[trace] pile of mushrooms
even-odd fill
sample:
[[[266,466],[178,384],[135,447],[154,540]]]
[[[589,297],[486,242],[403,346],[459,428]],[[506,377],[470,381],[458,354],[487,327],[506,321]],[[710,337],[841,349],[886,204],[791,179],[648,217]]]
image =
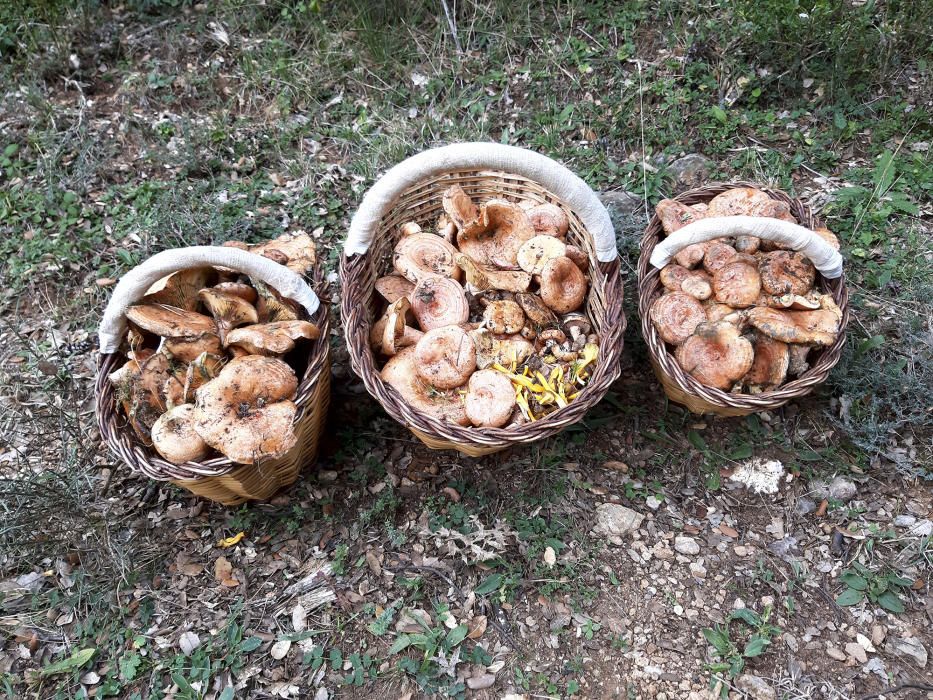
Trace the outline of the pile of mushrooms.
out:
[[[755,394],[775,389],[792,377],[798,377],[807,370],[810,349],[833,345],[840,330],[842,313],[832,297],[815,289],[816,269],[804,255],[752,236],[737,236],[694,244],[682,249],[659,274],[665,292],[650,306],[650,318],[661,338],[670,346],[680,367],[702,384],[730,392]],[[667,198],[657,204],[656,211],[666,236],[701,218],[742,215],[771,217],[795,222],[786,203],[771,199],[765,192],[752,188],[736,188],[721,193],[706,204],[687,205]],[[839,241],[828,229],[820,228],[815,231],[838,251]]]
[[[478,204],[459,186],[452,186],[443,194],[443,211],[433,231],[424,231],[416,221],[402,224],[392,258],[393,273],[379,278],[374,287],[383,300],[383,312],[371,329],[370,343],[375,355],[387,358],[380,374],[413,408],[438,419],[464,426],[489,427],[513,426],[538,419],[572,402],[585,386],[598,353],[598,339],[582,309],[588,293],[588,254],[565,240],[570,224],[566,213],[557,205],[526,200],[517,203],[496,197]]]
[[[125,342],[126,364],[109,375],[120,408],[140,441],[156,450],[167,461],[177,464],[223,455],[236,463],[247,464],[284,455],[296,442],[293,426],[298,379],[289,354],[298,344],[319,338],[319,328],[301,317],[304,310],[263,283],[222,268],[200,267],[178,271],[156,282],[139,302],[126,310],[128,325]],[[267,256],[303,275],[315,265],[315,247],[307,234],[289,234],[255,247],[236,242],[228,244]]]

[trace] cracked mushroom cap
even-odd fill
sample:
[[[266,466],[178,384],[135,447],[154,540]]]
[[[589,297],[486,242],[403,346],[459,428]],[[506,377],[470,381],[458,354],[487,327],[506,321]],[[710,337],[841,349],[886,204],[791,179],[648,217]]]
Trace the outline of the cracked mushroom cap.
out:
[[[717,301],[735,308],[744,308],[754,305],[758,299],[761,288],[761,282],[758,270],[753,263],[744,259],[739,259],[728,263],[719,268],[713,275],[713,292]]]
[[[804,296],[810,292],[814,284],[816,272],[814,266],[805,256],[798,252],[781,250],[768,253],[762,257],[759,263],[759,271],[761,279],[761,286],[766,293],[777,296],[789,294]]]
[[[721,321],[716,323],[702,323],[697,326],[695,333],[676,349],[675,357],[681,368],[699,382],[704,385],[728,391],[747,374],[753,365],[754,353],[752,345],[747,339],[741,336],[737,328],[729,323]]]
[[[387,275],[377,279],[375,283],[375,289],[387,302],[391,304],[404,297],[408,297],[414,289],[415,285],[411,281],[400,275]]]
[[[449,243],[437,235],[426,233],[417,233],[402,238],[396,245],[393,256],[393,265],[398,272],[411,282],[416,284],[427,277],[436,276],[459,279],[460,271],[456,264],[457,250]]]
[[[182,464],[186,462],[204,460],[211,452],[211,448],[198,434],[195,429],[195,416],[196,410],[194,404],[186,403],[170,409],[160,416],[153,425],[151,432],[152,445],[163,458],[174,464]]]
[[[695,274],[690,276],[682,282],[681,287],[682,291],[699,300],[706,300],[712,296],[712,291],[711,280],[708,276],[702,276]]]
[[[235,329],[228,332],[225,341],[225,346],[236,345],[242,347],[252,354],[263,355],[282,355],[292,350],[299,339],[317,339],[320,335],[320,331],[316,325],[307,321],[297,320],[274,322],[263,324],[256,324]]]
[[[415,369],[415,346],[404,348],[389,360],[383,368],[380,375],[382,380],[393,387],[412,408],[440,420],[459,425],[466,426],[470,424],[466,415],[462,399],[457,390],[444,391],[430,385],[419,377]]]
[[[753,391],[763,391],[775,388],[783,384],[786,379],[789,365],[790,355],[788,344],[774,339],[758,332],[752,341],[754,350],[754,359],[751,368],[745,376],[743,382]]]
[[[702,262],[709,247],[714,244],[714,241],[703,241],[705,242],[695,243],[687,246],[674,255],[674,262],[688,269],[692,269]]]
[[[531,293],[523,292],[515,295],[515,299],[536,331],[556,326],[558,325],[558,319],[554,312],[546,306],[540,297]]]
[[[474,426],[481,427],[502,427],[509,421],[516,406],[515,390],[510,380],[501,372],[492,369],[478,370],[470,377],[464,402],[467,417]]]
[[[474,343],[468,332],[458,326],[448,326],[427,331],[416,344],[414,362],[415,370],[420,378],[432,386],[442,389],[451,389],[464,385],[476,367],[476,352]]]
[[[216,333],[216,323],[209,317],[199,313],[163,304],[133,305],[126,310],[126,318],[140,328],[151,333],[168,338],[194,338],[206,333]]]
[[[480,211],[460,185],[453,185],[443,192],[442,205],[449,222],[454,224],[457,230],[462,230],[476,221],[480,215]]]
[[[747,187],[729,189],[710,200],[707,212],[708,217],[732,216],[743,215],[748,216],[780,218],[789,214],[789,204],[773,199],[764,192],[755,188]]]
[[[747,315],[749,323],[764,334],[786,343],[795,343],[808,345],[825,346],[833,345],[838,335],[841,319],[841,312],[833,302],[832,307],[808,311],[788,311],[764,307],[758,307],[749,310]]]
[[[228,292],[224,292],[211,288],[199,290],[198,296],[213,317],[217,325],[218,334],[223,342],[227,332],[239,326],[258,323],[257,308],[239,296]]]
[[[513,301],[502,300],[489,303],[484,310],[483,317],[487,327],[494,333],[501,334],[514,334],[520,332],[525,324],[525,315],[520,305]]]
[[[568,313],[577,309],[582,305],[586,297],[588,286],[586,277],[574,263],[567,257],[557,257],[548,261],[542,270],[540,286],[540,296],[545,305],[559,314]]]
[[[505,200],[494,199],[483,203],[479,219],[475,224],[459,231],[457,235],[457,243],[460,251],[478,263],[506,269],[516,269],[518,265],[517,257],[519,250],[524,243],[535,236],[535,231],[527,214],[521,207]]]
[[[546,235],[537,235],[524,243],[518,250],[517,261],[522,270],[533,275],[540,275],[548,262],[554,258],[566,256],[567,246],[560,240],[554,237]]]
[[[517,292],[524,292],[529,288],[532,278],[531,274],[518,270],[501,270],[497,268],[481,265],[462,253],[457,255],[457,265],[464,271],[467,284],[472,292],[482,292],[490,289],[502,291]]]
[[[718,270],[731,261],[737,254],[737,250],[727,243],[717,241],[713,241],[705,252],[703,262],[704,269],[712,275]]]
[[[205,333],[200,336],[172,338],[163,338],[159,350],[178,362],[192,362],[204,352],[219,355],[223,354],[223,347],[219,337],[216,333]]]
[[[667,343],[674,345],[679,345],[692,335],[698,325],[707,321],[707,316],[703,306],[697,299],[683,292],[673,292],[659,297],[653,302],[649,311],[649,317],[662,339]]]
[[[427,331],[444,326],[457,325],[468,322],[469,317],[469,305],[463,288],[455,281],[446,277],[433,276],[422,279],[416,286],[411,295],[411,308],[423,331]]]
[[[566,213],[557,205],[549,203],[542,203],[526,209],[527,214],[536,234],[551,237],[564,237],[569,229],[569,219]]]
[[[250,464],[266,458],[278,458],[287,453],[298,441],[292,428],[297,408],[293,401],[298,385],[297,377],[291,367],[279,359],[255,355],[248,355],[231,360],[216,377],[196,390],[195,430],[208,445],[222,453],[235,463]]]
[[[665,234],[669,235],[673,233],[687,225],[705,217],[705,213],[676,201],[671,199],[663,199],[656,206],[656,212]]]
[[[199,290],[212,284],[217,279],[217,273],[212,267],[197,267],[178,271],[158,280],[150,286],[145,295],[140,301],[141,304],[162,304],[190,311],[195,311],[199,303],[198,294]]]
[[[316,261],[316,247],[311,237],[305,232],[284,233],[275,239],[249,248],[250,251],[273,259],[300,275],[304,275],[311,271]]]

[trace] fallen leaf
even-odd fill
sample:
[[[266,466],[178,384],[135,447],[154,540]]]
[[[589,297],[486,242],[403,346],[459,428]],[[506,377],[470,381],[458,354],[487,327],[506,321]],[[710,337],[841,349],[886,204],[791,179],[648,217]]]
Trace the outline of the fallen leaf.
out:
[[[480,639],[486,630],[487,626],[487,617],[484,615],[479,615],[472,617],[468,624],[468,632],[467,637],[474,640]]]
[[[215,578],[223,585],[229,587],[234,587],[238,585],[238,581],[232,577],[233,568],[229,561],[221,555],[215,562]]]
[[[179,639],[178,645],[180,649],[185,656],[190,656],[200,645],[200,641],[199,637],[196,633],[189,631],[182,633]]]
[[[720,533],[727,537],[734,538],[738,538],[739,534],[737,530],[729,526],[724,524],[720,524],[719,529]]]
[[[621,461],[605,461],[602,466],[607,469],[610,469],[622,472],[627,472],[629,468],[627,464]]]
[[[217,546],[221,548],[228,548],[233,546],[239,543],[245,536],[245,532],[241,531],[235,535],[227,538],[222,539],[218,541]]]
[[[303,632],[306,627],[306,622],[307,610],[299,603],[295,605],[292,611],[292,624],[295,632]]]
[[[270,655],[273,659],[280,660],[284,658],[288,653],[292,644],[292,642],[286,639],[274,643],[270,650]]]
[[[89,671],[81,676],[80,679],[81,684],[86,685],[97,685],[100,681],[100,675],[93,671]]]
[[[81,667],[93,657],[96,652],[96,648],[87,648],[75,652],[69,657],[40,669],[38,675],[45,676],[55,675],[73,670]]]
[[[365,559],[369,569],[376,577],[380,576],[382,571],[379,559],[375,552],[371,550],[367,550],[365,554]]]
[[[825,516],[828,506],[828,499],[823,499],[814,513],[814,516],[819,518]]]
[[[203,565],[195,563],[188,563],[179,567],[179,572],[187,576],[195,576],[201,573],[204,569]]]

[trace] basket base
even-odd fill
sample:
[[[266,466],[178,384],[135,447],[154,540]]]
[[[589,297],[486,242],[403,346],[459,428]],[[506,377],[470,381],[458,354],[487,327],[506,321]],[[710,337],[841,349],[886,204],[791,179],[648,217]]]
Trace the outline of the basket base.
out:
[[[410,427],[408,428],[418,439],[428,447],[435,450],[455,450],[466,456],[473,457],[479,457],[496,453],[506,449],[508,445],[482,447],[477,445],[471,444],[458,443],[451,441],[441,440]]]

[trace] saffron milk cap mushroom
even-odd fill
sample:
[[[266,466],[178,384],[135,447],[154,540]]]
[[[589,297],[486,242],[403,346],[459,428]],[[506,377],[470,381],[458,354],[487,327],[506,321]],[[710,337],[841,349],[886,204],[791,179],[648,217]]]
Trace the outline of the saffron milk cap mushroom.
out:
[[[255,289],[248,284],[241,282],[235,282],[229,281],[220,283],[212,287],[217,291],[238,296],[253,305],[257,300],[258,295]]]
[[[674,261],[678,264],[688,269],[693,268],[704,260],[706,252],[711,245],[713,245],[713,241],[706,241],[695,243],[687,246],[678,252],[674,257]]]
[[[713,241],[704,254],[703,265],[706,271],[713,274],[736,256],[737,252],[732,246],[726,243],[718,241]]]
[[[655,209],[664,232],[669,235],[689,224],[697,220],[704,218],[705,214],[691,207],[671,199],[663,199],[657,204]]]
[[[476,352],[474,343],[468,332],[458,326],[453,325],[429,330],[419,339],[415,346],[415,369],[420,378],[432,386],[442,389],[452,389],[463,385],[476,368]]]
[[[481,264],[491,265],[504,269],[516,269],[518,265],[517,259],[518,251],[524,243],[535,236],[535,231],[525,211],[517,205],[505,200],[494,199],[483,203],[480,219],[473,225],[459,231],[457,235],[457,243],[460,251]]]
[[[297,409],[294,399],[298,384],[296,375],[289,365],[279,359],[257,355],[248,355],[231,360],[216,377],[196,390],[195,430],[207,444],[238,464],[250,464],[266,458],[278,458],[287,453],[297,442],[293,424]]]
[[[178,362],[191,362],[204,353],[219,355],[223,354],[223,346],[218,335],[214,333],[204,333],[198,336],[188,337],[171,337],[163,338],[159,350]]]
[[[501,334],[512,334],[520,332],[525,323],[525,315],[518,303],[506,299],[489,303],[484,310],[483,317],[487,327],[494,333]]]
[[[706,213],[708,217],[736,216],[740,215],[779,218],[789,214],[789,204],[773,199],[764,192],[755,188],[747,187],[729,189],[710,200],[708,209]]]
[[[282,355],[292,350],[299,339],[316,339],[321,335],[317,326],[307,321],[296,320],[294,321],[283,321],[251,325],[234,329],[227,333],[225,342],[226,346],[237,345],[253,354],[262,355]]]
[[[837,309],[824,308],[808,311],[788,311],[764,307],[756,307],[748,311],[747,316],[749,323],[761,332],[775,339],[788,343],[796,343],[809,345],[828,346],[836,341],[841,321],[841,312]]]
[[[564,237],[569,229],[569,219],[562,208],[552,203],[542,203],[527,209],[527,215],[536,234],[552,237]]]
[[[800,295],[806,295],[813,287],[816,271],[812,263],[802,253],[791,251],[780,250],[764,254],[759,263],[759,270],[761,281],[761,286],[766,293],[779,296],[787,294]]]
[[[488,329],[483,328],[469,331],[469,335],[473,341],[476,355],[476,366],[480,369],[486,369],[495,364],[507,366],[513,363],[520,364],[533,355],[535,351],[534,345],[521,335],[497,336]]]
[[[411,295],[411,308],[421,327],[425,332],[440,327],[465,323],[469,318],[469,306],[463,288],[455,281],[446,277],[433,276],[420,279]]]
[[[413,221],[408,221],[400,226],[399,229],[400,236],[403,237],[414,234],[422,232],[421,226],[417,223]]]
[[[449,221],[454,224],[458,231],[462,230],[468,226],[474,224],[480,216],[479,210],[461,186],[453,185],[444,192],[442,199],[442,206]]]
[[[501,427],[509,421],[516,406],[515,391],[510,380],[501,372],[492,369],[478,370],[470,377],[467,387],[467,392],[464,400],[466,414],[472,424],[481,427]]]
[[[540,288],[540,296],[545,305],[556,312],[562,314],[574,311],[582,305],[585,300],[588,286],[586,277],[574,263],[567,257],[557,257],[548,261],[542,270]]]
[[[409,327],[406,322],[407,309],[398,309],[389,313],[382,335],[381,348],[383,354],[390,357],[394,355],[402,348],[416,344],[424,334],[419,330]]]
[[[760,333],[756,333],[752,341],[754,350],[754,359],[750,369],[743,379],[744,383],[753,391],[760,391],[772,389],[783,384],[786,378],[789,365],[790,354],[788,344]]]
[[[692,335],[698,325],[707,321],[707,316],[704,308],[697,299],[683,292],[673,292],[657,298],[652,304],[649,311],[649,317],[663,340],[667,343],[674,345],[679,345]]]
[[[224,292],[211,288],[207,288],[199,291],[198,295],[201,301],[214,317],[217,327],[218,334],[223,342],[227,334],[231,329],[244,325],[257,323],[259,319],[256,307],[235,294]]]
[[[744,259],[738,259],[727,263],[718,269],[713,275],[712,283],[714,296],[717,301],[735,308],[744,308],[754,305],[758,298],[761,288],[761,282],[758,270],[754,264]]]
[[[457,264],[464,271],[467,284],[471,292],[481,292],[490,289],[512,292],[524,292],[529,288],[532,278],[531,274],[521,270],[503,270],[493,267],[481,265],[462,253],[457,255]]]
[[[199,305],[198,293],[200,289],[210,285],[217,277],[217,272],[211,267],[196,267],[178,271],[160,279],[150,286],[146,293],[140,300],[139,304],[162,304],[190,311],[195,311]]]
[[[410,295],[416,285],[401,275],[387,275],[377,279],[375,283],[375,289],[389,304],[393,303],[399,299]]]
[[[224,357],[214,354],[204,352],[188,364],[186,371],[184,390],[185,402],[194,401],[194,391],[218,375],[225,362]]]
[[[294,302],[279,295],[277,291],[259,280],[253,279],[252,284],[257,292],[258,298],[256,304],[256,309],[258,317],[258,322],[263,323],[282,321],[298,320],[297,306]]]
[[[751,370],[754,357],[754,351],[751,343],[741,335],[735,326],[723,321],[713,323],[700,323],[692,335],[676,348],[675,357],[681,368],[702,384],[723,390],[729,390]]]
[[[199,336],[206,333],[216,333],[217,329],[215,322],[209,317],[199,313],[163,304],[131,305],[126,312],[126,318],[135,325],[144,330],[166,338],[190,338]]]
[[[411,407],[437,419],[459,425],[466,426],[470,424],[466,415],[462,399],[457,390],[445,391],[431,386],[418,375],[415,368],[415,346],[402,348],[396,355],[389,359],[380,374],[382,380],[393,387]]]
[[[402,238],[396,245],[393,256],[393,265],[398,272],[411,282],[416,284],[426,277],[437,276],[459,279],[460,271],[456,264],[457,250],[449,243],[437,235],[426,233],[417,233]]]
[[[301,232],[285,233],[274,239],[249,248],[250,251],[274,259],[300,275],[304,275],[311,271],[316,261],[316,247],[310,235],[303,231]]]
[[[545,265],[554,258],[565,256],[567,247],[564,243],[555,237],[544,235],[537,235],[522,244],[518,251],[517,261],[522,270],[533,275],[540,275]]]
[[[174,464],[182,464],[186,462],[203,460],[210,454],[211,448],[198,434],[195,429],[195,416],[196,410],[194,404],[184,403],[168,410],[157,419],[151,430],[152,445],[163,458]]]

